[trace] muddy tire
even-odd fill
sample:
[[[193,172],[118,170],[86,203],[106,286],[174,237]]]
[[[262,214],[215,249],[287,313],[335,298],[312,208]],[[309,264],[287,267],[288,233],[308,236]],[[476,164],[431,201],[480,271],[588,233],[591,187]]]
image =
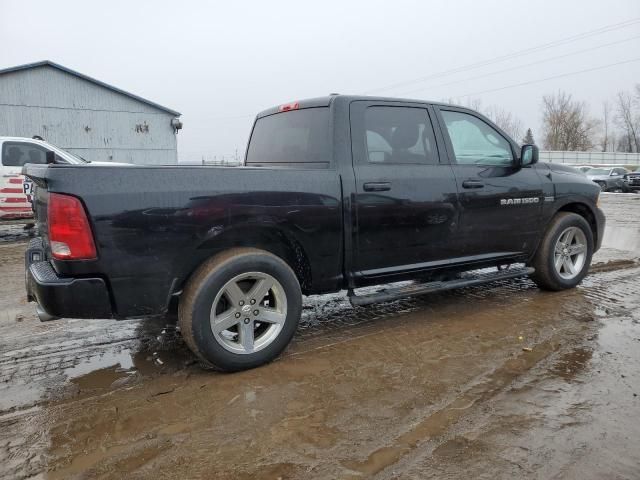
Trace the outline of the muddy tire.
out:
[[[178,310],[179,324],[185,342],[205,365],[225,371],[237,371],[253,368],[272,361],[285,349],[295,333],[302,310],[302,297],[299,283],[293,271],[282,259],[262,250],[243,248],[237,248],[221,253],[201,265],[188,282],[181,297]]]
[[[531,277],[541,289],[556,291],[572,288],[579,284],[588,272],[594,249],[593,234],[589,224],[582,216],[567,212],[560,212],[553,218],[531,263],[536,271]]]

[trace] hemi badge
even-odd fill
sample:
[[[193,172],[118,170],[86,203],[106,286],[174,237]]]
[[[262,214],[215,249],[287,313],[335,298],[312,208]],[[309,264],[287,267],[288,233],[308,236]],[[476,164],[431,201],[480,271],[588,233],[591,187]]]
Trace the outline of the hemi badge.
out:
[[[555,199],[555,197],[551,196],[546,196],[545,198],[544,196],[544,201],[547,202],[553,202]]]

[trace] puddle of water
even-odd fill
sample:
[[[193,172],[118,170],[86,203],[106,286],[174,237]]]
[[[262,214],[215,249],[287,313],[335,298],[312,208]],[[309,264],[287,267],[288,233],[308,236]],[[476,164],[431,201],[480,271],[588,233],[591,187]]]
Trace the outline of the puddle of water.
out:
[[[551,372],[569,382],[574,381],[580,372],[584,371],[592,357],[593,353],[591,349],[581,347],[573,350],[561,356],[552,368]]]
[[[85,376],[90,373],[96,371],[102,371],[106,369],[120,367],[117,369],[125,371],[129,370],[134,366],[130,351],[123,351],[121,352],[103,352],[97,355],[90,357],[86,360],[65,370],[64,373],[70,380]]]
[[[182,346],[175,328],[164,327],[161,331],[152,341],[151,345],[140,342],[127,346],[122,346],[117,350],[108,350],[84,359],[68,369],[64,370],[64,374],[70,382],[78,388],[78,393],[95,393],[128,383],[136,378],[152,376],[156,374],[173,372],[194,363],[192,355]],[[149,347],[156,347],[156,350],[145,350]],[[150,325],[144,325],[144,329],[150,329]]]
[[[131,370],[134,364],[130,351],[123,351],[121,352],[103,352],[99,355],[95,355],[65,370],[64,374],[71,383],[77,387],[79,394],[86,394],[87,392],[106,389],[111,387],[119,380],[131,375],[136,372]]]

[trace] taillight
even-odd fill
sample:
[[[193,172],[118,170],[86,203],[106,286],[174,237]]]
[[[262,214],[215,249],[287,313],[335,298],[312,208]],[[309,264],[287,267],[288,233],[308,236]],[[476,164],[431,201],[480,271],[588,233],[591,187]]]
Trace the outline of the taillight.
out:
[[[68,195],[51,193],[49,197],[48,210],[48,219],[49,241],[53,258],[64,260],[88,260],[97,258],[96,250],[90,226],[83,206],[79,199]]]

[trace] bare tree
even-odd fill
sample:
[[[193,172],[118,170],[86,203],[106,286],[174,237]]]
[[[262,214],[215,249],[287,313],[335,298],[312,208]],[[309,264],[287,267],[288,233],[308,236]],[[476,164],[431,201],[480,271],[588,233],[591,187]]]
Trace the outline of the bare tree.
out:
[[[622,151],[631,152],[640,152],[640,114],[638,106],[640,102],[639,98],[634,99],[630,93],[626,92],[619,92],[616,97],[617,109],[616,121],[623,131],[622,140],[624,141],[618,146]],[[636,97],[640,97],[640,86],[636,84]]]
[[[523,124],[521,120],[511,113],[499,107],[493,106],[486,110],[485,113],[494,123],[514,139],[518,139],[522,138]]]
[[[468,98],[465,103],[465,105],[469,108],[479,112],[482,112],[482,103],[481,99],[477,98]]]
[[[600,145],[602,152],[613,151],[615,147],[615,133],[611,129],[611,103],[606,99],[603,103],[602,135],[600,141]]]
[[[515,140],[521,138],[523,130],[523,125],[522,121],[511,113],[497,106],[483,107],[481,99],[469,97],[464,101],[464,106],[481,113],[493,121],[493,122]],[[454,104],[461,102],[455,102],[450,98],[443,102],[445,103]]]
[[[577,100],[573,100],[571,95],[560,90],[557,94],[543,96],[543,144],[545,149],[554,150],[577,151],[584,151],[592,149],[594,145],[594,138],[599,122],[589,117],[586,104]]]

